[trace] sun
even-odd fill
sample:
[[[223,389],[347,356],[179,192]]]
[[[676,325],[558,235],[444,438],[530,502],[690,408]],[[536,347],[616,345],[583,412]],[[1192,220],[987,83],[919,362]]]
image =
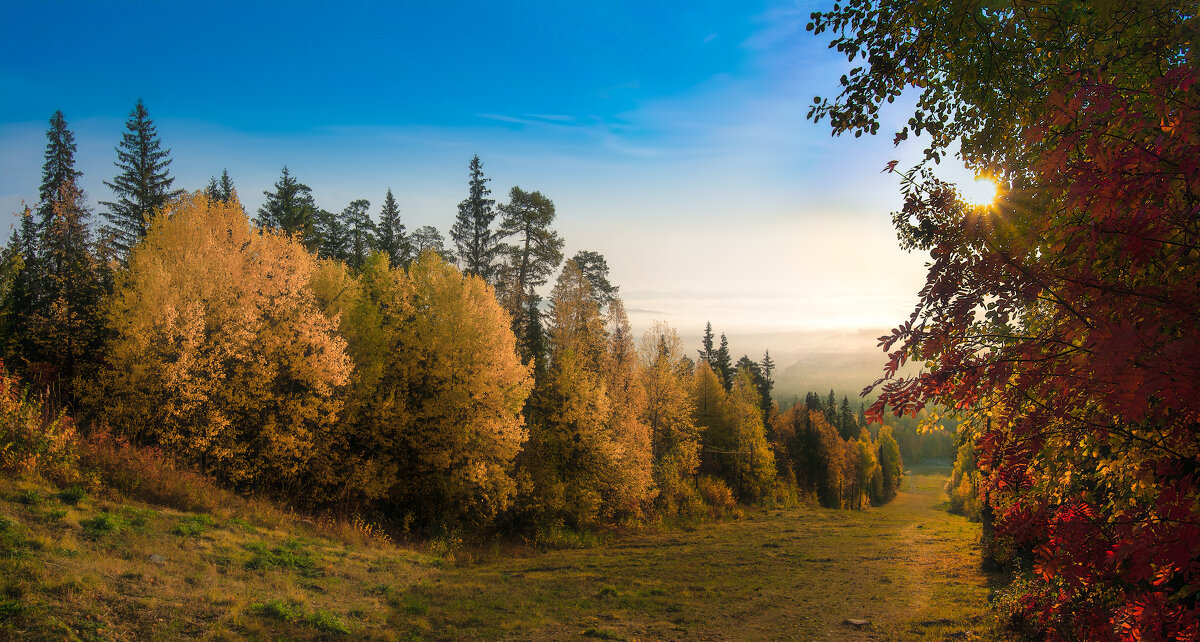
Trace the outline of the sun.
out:
[[[992,205],[995,201],[999,192],[998,186],[993,179],[983,177],[974,179],[973,183],[960,186],[960,190],[963,199],[967,204],[978,207],[984,207]]]

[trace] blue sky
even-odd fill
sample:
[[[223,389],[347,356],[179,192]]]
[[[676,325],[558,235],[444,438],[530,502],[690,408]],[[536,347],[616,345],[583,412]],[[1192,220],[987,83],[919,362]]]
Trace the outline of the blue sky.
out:
[[[585,248],[605,253],[637,326],[665,318],[687,337],[698,335],[706,319],[730,335],[735,351],[798,353],[817,336],[861,337],[861,330],[882,330],[907,316],[924,276],[923,258],[898,251],[888,213],[899,204],[896,176],[879,173],[888,160],[914,161],[918,149],[893,149],[889,138],[830,138],[827,126],[803,118],[814,95],[833,95],[848,64],[803,29],[815,2],[507,3],[240,3],[236,2],[104,3],[9,2],[3,11],[8,27],[0,49],[0,214],[9,215],[36,198],[48,119],[59,108],[78,137],[77,165],[91,202],[106,200],[122,126],[136,99],[143,98],[172,157],[176,186],[196,190],[227,167],[248,210],[256,210],[284,164],[313,190],[319,205],[336,212],[354,198],[368,198],[375,212],[388,186],[395,192],[409,228],[432,223],[445,233],[466,190],[468,159],[478,153],[500,202],[512,185],[541,191],[555,201],[568,255]],[[905,114],[898,110],[885,116],[897,123]]]

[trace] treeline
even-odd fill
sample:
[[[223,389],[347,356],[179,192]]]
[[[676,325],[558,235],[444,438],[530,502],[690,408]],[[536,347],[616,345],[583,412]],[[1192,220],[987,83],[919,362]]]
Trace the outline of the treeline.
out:
[[[168,158],[140,101],[117,148],[119,175],[109,185],[119,199],[106,205],[105,223],[93,237],[73,160],[76,145],[60,111],[52,119],[37,209],[27,208],[3,255],[0,285],[4,362],[82,420],[162,450],[233,488],[281,496],[300,506],[380,514],[418,528],[525,529],[549,524],[579,527],[724,510],[733,504],[813,495],[825,505],[857,508],[891,498],[902,475],[899,447],[886,427],[873,437],[853,416],[854,433],[843,436],[820,411],[794,408],[781,415],[771,401],[773,361],[731,360],[725,335],[717,348],[710,324],[696,359],[690,358],[673,329],[659,322],[636,342],[603,255],[585,251],[564,262],[563,241],[553,229],[554,203],[538,192],[512,187],[506,204],[495,205],[478,156],[469,163],[468,195],[459,206],[448,249],[433,227],[408,234],[389,189],[376,224],[365,200],[355,200],[338,216],[316,207],[310,190],[285,169],[252,223],[227,172],[198,192],[173,191]],[[537,293],[557,273],[548,302]]]
[[[922,410],[913,415],[889,416],[891,434],[898,444],[902,458],[905,462],[914,463],[934,460],[951,461],[955,456],[957,445],[955,435],[957,420],[952,416],[939,415],[933,418],[928,410]],[[869,423],[866,417],[866,404],[860,402],[857,410],[853,410],[848,397],[844,395],[839,404],[833,389],[825,396],[813,391],[807,392],[803,400],[796,394],[790,400],[779,403],[782,410],[799,405],[810,411],[820,410],[827,421],[836,428],[843,439],[851,439],[856,437],[861,427],[868,427],[873,438],[878,436],[879,424]]]

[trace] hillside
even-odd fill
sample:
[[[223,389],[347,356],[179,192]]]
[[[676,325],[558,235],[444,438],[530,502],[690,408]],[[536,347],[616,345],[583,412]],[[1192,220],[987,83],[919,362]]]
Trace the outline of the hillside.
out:
[[[457,549],[459,542],[439,540],[415,548],[366,537],[365,528],[337,533],[252,503],[210,513],[185,512],[116,497],[105,498],[28,483],[0,482],[0,566],[4,596],[0,602],[0,639],[214,639],[460,639],[464,638],[739,639],[753,638],[932,639],[975,637],[990,626],[982,617],[989,578],[977,569],[973,525],[942,510],[944,469],[910,473],[897,499],[888,505],[863,512],[801,507],[782,510],[748,509],[741,519],[611,537],[587,547],[542,551],[500,543],[478,550]],[[843,620],[862,618],[871,622],[860,631]]]

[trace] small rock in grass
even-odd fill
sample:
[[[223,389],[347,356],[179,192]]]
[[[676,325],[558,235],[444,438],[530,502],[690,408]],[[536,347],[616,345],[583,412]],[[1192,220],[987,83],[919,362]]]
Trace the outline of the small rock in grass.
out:
[[[166,563],[166,558],[158,554],[152,554],[148,556],[148,560],[152,563],[160,565]]]
[[[863,619],[848,618],[843,620],[843,624],[847,625],[852,626],[856,629],[868,628],[872,625],[869,620]]]

